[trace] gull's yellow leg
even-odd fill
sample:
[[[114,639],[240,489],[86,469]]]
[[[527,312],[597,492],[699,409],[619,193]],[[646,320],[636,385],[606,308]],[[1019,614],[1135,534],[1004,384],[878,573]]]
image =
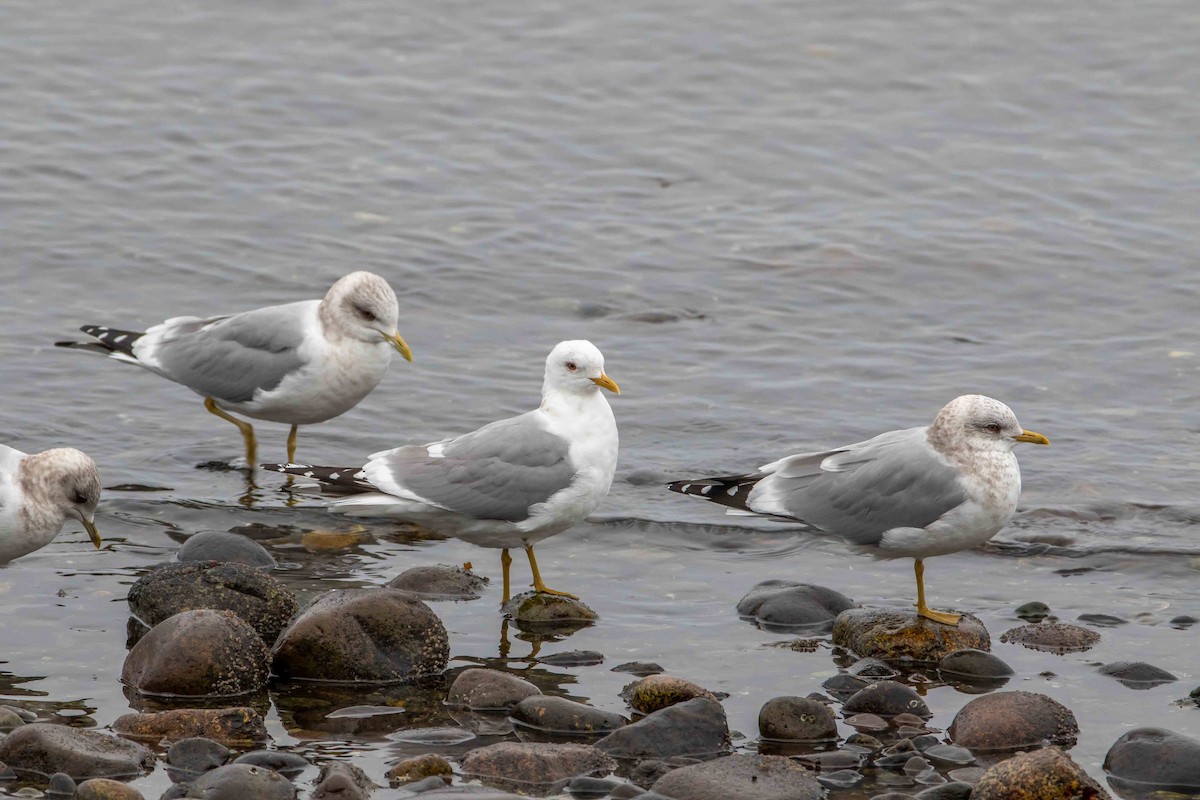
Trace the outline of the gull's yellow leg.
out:
[[[924,592],[923,579],[924,568],[922,559],[915,559],[914,568],[917,585],[917,612],[919,616],[941,623],[949,625],[957,625],[961,618],[960,614],[932,610],[926,605]]]
[[[295,463],[295,456],[297,441],[298,425],[292,425],[287,440],[287,459],[289,464]]]
[[[566,592],[551,589],[545,586],[540,575],[532,545],[525,545],[525,549],[531,568],[533,579],[531,585],[536,592],[565,597],[573,599],[578,599],[578,597]]]
[[[204,406],[209,412],[236,425],[244,437],[248,470],[254,471],[257,459],[256,452],[256,443],[253,428],[250,424],[236,418],[219,408],[210,396],[204,400]]]
[[[503,591],[502,604],[507,603],[510,598],[510,567],[512,560],[507,548],[502,550],[501,559],[503,578]]]

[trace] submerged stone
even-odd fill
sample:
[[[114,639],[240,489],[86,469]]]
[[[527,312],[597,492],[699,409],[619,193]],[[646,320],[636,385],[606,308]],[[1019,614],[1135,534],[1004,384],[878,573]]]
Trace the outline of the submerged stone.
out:
[[[761,708],[758,718],[759,733],[763,739],[778,741],[829,741],[838,739],[836,723],[832,712],[823,703],[804,697],[784,696],[771,699]]]
[[[1009,677],[1014,674],[1014,670],[1000,658],[989,652],[968,648],[949,653],[938,662],[939,671],[962,679],[990,681]]]
[[[1059,654],[1086,651],[1096,644],[1102,638],[1097,631],[1066,623],[1042,623],[1020,626],[1009,630],[1000,636],[1000,642],[1019,644],[1029,649]]]
[[[984,695],[970,701],[958,713],[947,731],[954,744],[976,751],[1003,751],[1037,747],[1047,742],[1067,747],[1073,746],[1079,733],[1078,725],[1072,711],[1046,695],[1022,691],[1009,691]]]
[[[765,631],[784,632],[799,628],[817,631],[827,631],[838,614],[854,606],[853,600],[829,588],[786,580],[769,580],[758,584],[740,600],[737,606],[737,612],[742,618],[751,619]]]
[[[1142,690],[1177,681],[1177,677],[1171,673],[1145,662],[1137,662],[1121,661],[1104,665],[1097,670],[1100,674],[1113,677],[1128,688]]]
[[[513,721],[545,732],[576,734],[606,734],[623,726],[626,721],[621,715],[605,711],[561,697],[534,695],[521,700],[512,710],[510,717]]]
[[[628,700],[630,707],[645,714],[651,713],[674,704],[698,697],[716,698],[710,691],[682,678],[663,674],[656,674],[643,678],[622,690],[622,696]]]
[[[144,694],[166,696],[211,697],[233,697],[257,691],[265,687],[269,672],[269,652],[254,629],[232,612],[200,609],[179,613],[158,624],[137,643],[127,656],[122,670],[121,681]]]
[[[77,780],[97,777],[118,778],[132,778],[150,770],[154,763],[154,754],[142,745],[118,737],[52,723],[31,723],[18,728],[0,740],[0,760],[19,774],[26,773],[46,777],[61,772]]]
[[[964,614],[958,625],[946,625],[918,616],[914,610],[885,608],[854,608],[840,614],[833,624],[833,643],[849,650],[862,658],[877,658],[888,662],[909,661],[936,663],[950,653],[967,648],[990,651],[990,636],[981,622],[971,614]]]
[[[311,764],[307,759],[300,755],[282,750],[253,750],[240,755],[232,762],[238,764],[246,764],[272,770],[290,779],[296,777]]]
[[[190,784],[178,786],[185,792],[174,796],[210,800],[291,800],[296,798],[295,788],[287,779],[274,771],[246,764],[235,763],[223,766],[202,775]]]
[[[697,756],[710,755],[727,751],[729,744],[729,733],[724,708],[715,700],[703,697],[696,697],[654,712],[641,719],[614,732],[597,742],[596,746],[616,758],[635,758],[650,759],[674,756]]]
[[[1038,601],[1030,601],[1020,606],[1015,610],[1015,614],[1018,618],[1031,623],[1040,622],[1051,614],[1051,608],[1045,603]]]
[[[1194,794],[1200,789],[1200,741],[1166,729],[1153,727],[1142,727],[1127,732],[1114,743],[1105,756],[1103,767],[1114,782],[1121,781],[1144,794],[1158,790]],[[1117,789],[1124,788],[1119,783]]]
[[[440,755],[432,754],[426,754],[416,757],[405,759],[394,765],[388,770],[387,775],[390,785],[394,787],[407,784],[412,784],[426,779],[432,776],[438,776],[444,778],[443,782],[447,782],[453,777],[453,770],[449,762]]]
[[[331,761],[323,765],[316,780],[316,785],[308,800],[367,800],[375,785],[361,768],[345,762]]]
[[[217,709],[198,708],[194,709],[179,709],[157,712],[125,714],[115,720],[111,726],[114,731],[124,736],[154,741],[176,741],[191,737],[201,737],[215,740],[226,745],[243,745],[268,739],[263,718],[251,707],[233,707]]]
[[[575,744],[502,742],[470,751],[462,759],[460,769],[464,776],[499,785],[503,788],[558,787],[575,777],[607,774],[616,769],[617,763],[602,751],[589,745]]]
[[[573,650],[550,654],[538,658],[538,663],[549,665],[569,668],[574,667],[600,665],[604,660],[604,656],[596,651],[583,651]]]
[[[479,575],[468,569],[459,566],[438,565],[412,567],[399,574],[386,584],[388,587],[412,592],[425,601],[463,601],[477,599],[481,597],[489,582],[488,578]]]
[[[231,754],[229,749],[216,741],[201,737],[191,737],[177,741],[167,750],[167,763],[184,776],[183,780],[191,780],[203,773],[223,765],[229,758]]]
[[[520,627],[530,626],[536,629],[546,628],[553,630],[562,627],[572,630],[591,623],[600,618],[597,613],[580,600],[556,595],[532,592],[526,592],[513,597],[503,607],[503,612],[518,623]]]
[[[975,785],[970,795],[971,800],[1109,800],[1109,794],[1087,775],[1085,771],[1057,747],[1052,747],[1019,754],[987,769]]]
[[[765,755],[734,754],[706,762],[679,768],[667,773],[653,784],[653,795],[674,800],[782,800],[821,800],[825,795],[825,790],[810,772],[786,757]]]
[[[144,796],[136,789],[120,781],[104,778],[95,778],[84,781],[77,788],[73,800],[144,800]]]
[[[238,563],[262,569],[272,569],[277,565],[274,557],[259,543],[245,536],[231,532],[213,531],[204,531],[190,536],[176,553],[176,560],[182,563],[191,562],[211,562]]]
[[[631,674],[641,677],[665,672],[664,668],[658,664],[653,662],[627,662],[614,667],[609,671],[616,672],[622,672]]]
[[[459,673],[448,692],[446,702],[451,705],[477,711],[509,711],[525,698],[542,694],[537,686],[514,675],[497,670],[482,668],[471,668]]]
[[[927,720],[932,714],[924,701],[911,687],[892,681],[885,680],[871,684],[850,697],[843,705],[843,715],[872,714],[881,717],[895,717],[896,715],[908,713]]]

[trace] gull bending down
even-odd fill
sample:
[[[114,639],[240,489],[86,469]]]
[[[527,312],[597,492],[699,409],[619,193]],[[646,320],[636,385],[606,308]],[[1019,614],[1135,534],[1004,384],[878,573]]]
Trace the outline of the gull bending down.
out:
[[[101,547],[102,541],[94,523],[94,516],[101,490],[99,475],[94,461],[81,451],[71,448],[55,448],[31,455],[0,444],[0,565],[46,546],[59,532],[68,516],[76,518],[83,524],[96,548]]]
[[[962,615],[929,610],[924,598],[923,559],[978,546],[996,534],[1014,515],[1021,488],[1020,470],[1012,448],[1019,442],[1049,445],[1047,437],[1022,428],[1012,410],[1000,401],[981,395],[963,395],[946,404],[929,426],[892,431],[860,443],[824,451],[786,456],[750,474],[677,481],[668,485],[673,491],[700,496],[731,508],[730,513],[746,513],[800,521],[884,558],[914,557],[918,615],[939,622],[956,625]]]

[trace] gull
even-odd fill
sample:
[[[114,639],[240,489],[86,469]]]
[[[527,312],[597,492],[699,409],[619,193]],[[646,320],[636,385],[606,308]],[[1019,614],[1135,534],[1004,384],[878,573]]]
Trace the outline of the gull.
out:
[[[981,395],[961,395],[942,408],[930,425],[885,433],[864,442],[829,450],[787,456],[748,474],[669,483],[670,490],[699,496],[731,508],[730,512],[800,521],[820,531],[834,534],[880,558],[914,557],[918,615],[942,623],[956,625],[962,615],[931,610],[925,603],[923,559],[975,547],[994,536],[1013,516],[1021,489],[1020,471],[1012,448],[1019,442],[1048,445],[1046,436],[1023,429],[1011,409],[1000,401]]]
[[[393,348],[411,363],[413,353],[397,331],[398,305],[394,292],[383,277],[359,270],[337,280],[321,300],[302,301],[207,318],[184,316],[171,318],[140,333],[90,324],[80,329],[94,340],[85,342],[56,342],[60,346],[92,350],[141,367],[183,385],[202,396],[206,410],[238,427],[244,439],[248,470],[257,462],[254,427],[229,413],[291,425],[287,443],[289,461],[294,461],[298,427],[330,420],[354,407],[380,382],[389,365]]]
[[[99,475],[94,461],[81,451],[71,448],[57,448],[30,455],[0,443],[0,565],[46,546],[59,532],[68,516],[76,518],[83,524],[96,548],[101,547],[102,541],[94,523],[94,515],[101,491]]]
[[[293,464],[262,465],[267,469],[310,478],[350,496],[332,503],[332,510],[352,515],[400,518],[480,546],[502,549],[503,601],[509,601],[509,549],[522,545],[529,560],[535,592],[576,597],[545,586],[532,547],[539,541],[566,530],[587,517],[609,492],[617,460],[618,434],[614,416],[601,388],[619,394],[619,387],[604,371],[604,356],[590,341],[577,340],[560,342],[546,358],[541,405],[535,410],[489,424],[471,433],[422,445],[408,445],[372,454],[364,467],[329,467]]]

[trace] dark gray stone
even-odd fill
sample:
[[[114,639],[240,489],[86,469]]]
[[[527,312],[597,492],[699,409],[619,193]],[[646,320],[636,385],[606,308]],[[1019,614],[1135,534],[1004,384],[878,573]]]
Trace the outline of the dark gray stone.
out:
[[[295,788],[286,778],[271,770],[246,764],[234,764],[223,766],[204,774],[188,785],[179,784],[177,788],[184,789],[184,794],[175,796],[186,798],[201,798],[205,800],[281,800],[294,800],[296,796]]]
[[[621,715],[605,711],[561,697],[534,695],[521,700],[512,710],[510,717],[514,722],[547,732],[582,734],[606,734],[623,726],[626,721]]]
[[[447,694],[447,703],[453,706],[462,707],[478,711],[509,711],[525,698],[541,694],[540,690],[533,684],[508,673],[484,668],[472,668],[463,671],[456,677]]]
[[[50,776],[46,792],[46,797],[51,798],[64,798],[67,800],[74,797],[77,787],[75,782],[70,775],[63,773],[56,773]]]
[[[626,662],[611,669],[612,672],[624,672],[637,676],[642,677],[665,672],[664,668],[656,663],[650,662]]]
[[[177,741],[167,750],[167,762],[180,776],[179,781],[192,781],[199,775],[223,765],[229,759],[231,752],[227,747],[210,739],[199,737],[191,737]],[[176,774],[171,774],[172,780],[176,780]]]
[[[463,775],[508,789],[541,790],[560,788],[572,779],[581,776],[608,774],[617,768],[616,762],[604,752],[589,745],[575,744],[502,742],[469,751],[461,761],[460,770]]]
[[[819,800],[825,796],[825,790],[808,771],[788,758],[767,755],[735,754],[729,756],[671,771],[654,783],[653,793],[674,800],[793,800]]]
[[[854,606],[854,602],[849,598],[829,588],[784,580],[770,580],[758,584],[738,602],[737,611],[740,617],[754,620],[757,625],[765,630],[776,632],[788,632],[801,629],[825,632],[829,630],[838,614]]]
[[[1015,610],[1015,614],[1018,618],[1031,623],[1036,623],[1041,621],[1051,614],[1051,608],[1045,603],[1038,601],[1030,601],[1020,606]]]
[[[894,681],[885,680],[871,684],[853,695],[843,705],[843,715],[871,714],[886,718],[905,713],[913,714],[926,720],[932,715],[925,702],[912,688]]]
[[[1069,709],[1046,695],[1021,691],[991,693],[973,699],[958,712],[948,730],[948,735],[955,744],[972,750],[993,751],[1014,750],[1040,746],[1044,742],[1070,747],[1074,744],[1079,731],[1075,717]]]
[[[294,778],[309,766],[309,761],[302,756],[287,751],[275,750],[256,750],[244,753],[236,758],[233,763],[246,764],[272,770],[290,779]]]
[[[1095,645],[1102,638],[1097,631],[1066,623],[1041,623],[1021,626],[1006,631],[999,639],[1004,643],[1016,643],[1030,649],[1061,654],[1086,651]]]
[[[176,560],[182,563],[193,562],[215,562],[238,563],[261,569],[273,569],[276,565],[275,559],[263,546],[251,539],[233,532],[205,531],[190,536],[180,548],[176,555]]]
[[[917,793],[914,797],[920,800],[969,800],[972,796],[972,785],[964,782],[948,782],[941,785],[928,788]],[[1040,798],[1030,798],[1030,800],[1040,800]]]
[[[332,590],[320,596],[295,618],[281,634],[273,649],[273,670],[280,677],[323,681],[386,682],[406,681],[440,673],[446,666],[449,653],[448,638],[442,622],[423,602],[408,592],[386,588]]]
[[[128,600],[132,613],[148,626],[152,627],[180,612],[198,609],[228,610],[236,614],[250,625],[269,647],[299,608],[292,592],[279,581],[261,570],[244,564],[203,562],[164,565],[143,576],[130,588]]]
[[[596,746],[616,758],[662,758],[673,756],[710,755],[727,751],[729,744],[729,733],[724,709],[718,701],[702,697],[698,697],[668,707],[650,714],[638,721],[615,731],[599,741]]]
[[[1008,677],[1014,674],[1013,669],[1000,658],[989,652],[968,648],[953,652],[942,658],[938,665],[939,671],[957,678],[969,680],[973,679],[990,681]]]
[[[845,673],[840,673],[825,680],[822,685],[832,696],[843,701],[870,684],[867,680]]]
[[[1105,756],[1103,767],[1112,779],[1140,784],[1143,790],[1164,790],[1193,794],[1200,786],[1200,741],[1166,729],[1153,727],[1142,727],[1127,732],[1114,743]]]
[[[121,676],[122,682],[144,694],[199,697],[233,697],[260,690],[265,687],[269,673],[269,652],[254,629],[233,612],[199,609],[179,613],[158,624],[138,642],[126,657]]]
[[[481,597],[489,581],[486,577],[480,576],[470,570],[457,566],[437,565],[412,567],[399,574],[385,585],[389,587],[409,591],[413,593],[423,600],[432,602],[473,600]]]
[[[1144,662],[1119,661],[1104,665],[1097,670],[1100,674],[1113,677],[1128,688],[1140,690],[1148,689],[1179,680],[1176,676],[1165,670]]]
[[[783,741],[829,741],[838,739],[836,723],[832,712],[822,703],[805,697],[785,696],[771,699],[761,709],[758,718],[758,726],[761,737],[768,740]]]
[[[603,663],[605,657],[597,651],[577,651],[573,650],[538,657],[538,663],[554,666],[565,667],[595,666]]]
[[[325,763],[321,768],[314,789],[309,800],[367,800],[375,786],[363,770],[349,763],[334,761]]]
[[[98,777],[117,778],[134,778],[153,767],[155,757],[147,748],[122,738],[50,723],[33,723],[19,727],[0,740],[0,760],[19,774],[24,773],[45,778],[61,771],[76,780]]]

